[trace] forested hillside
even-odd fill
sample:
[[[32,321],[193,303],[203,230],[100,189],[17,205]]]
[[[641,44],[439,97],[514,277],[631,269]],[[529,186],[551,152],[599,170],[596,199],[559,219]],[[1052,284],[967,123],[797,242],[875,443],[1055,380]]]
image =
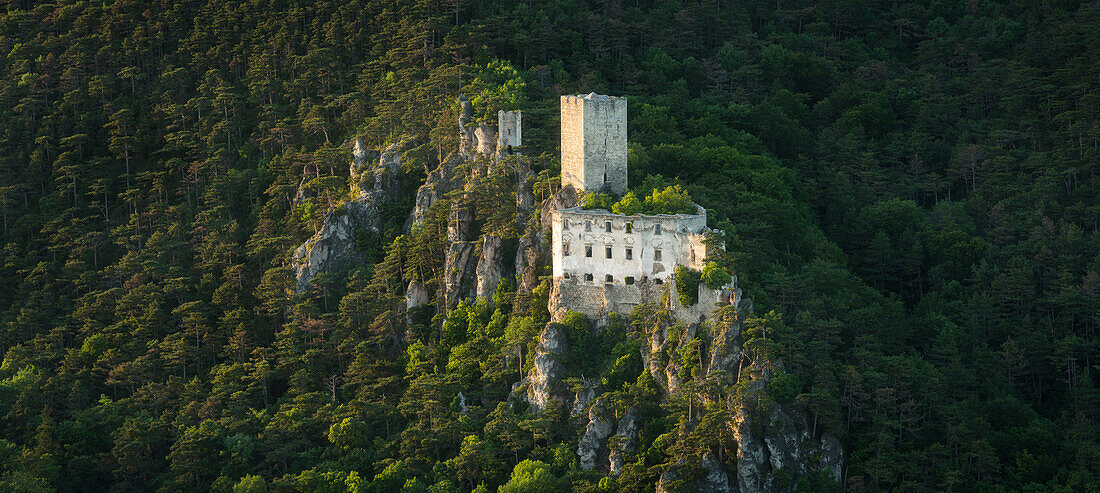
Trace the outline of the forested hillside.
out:
[[[0,491],[642,491],[688,489],[705,474],[700,457],[731,463],[729,421],[739,408],[781,406],[805,417],[809,436],[837,436],[845,454],[841,478],[806,477],[778,467],[770,485],[789,491],[1100,491],[1100,25],[1100,3],[1075,1],[617,1],[581,2],[277,0],[143,2],[5,0],[0,5]],[[560,363],[573,388],[598,381],[608,413],[638,415],[637,443],[617,473],[581,467],[576,450],[586,428],[564,409],[533,413],[510,391],[530,373],[548,313],[549,268],[543,260],[501,282],[491,299],[440,301],[451,203],[472,203],[474,228],[522,251],[524,224],[516,224],[518,189],[529,190],[537,205],[559,191],[558,97],[593,92],[629,98],[629,180],[638,197],[678,184],[704,207],[727,252],[714,260],[734,272],[755,308],[740,337],[755,366],[769,368],[766,392],[752,393],[749,374],[723,386],[703,377],[699,363],[724,319],[698,327],[676,326],[651,305],[599,327],[573,316],[559,330],[577,351]],[[297,290],[292,254],[342,210],[355,188],[349,168],[354,138],[377,151],[405,141],[392,198],[381,205],[379,231],[356,230],[357,259]],[[524,156],[505,161],[498,174],[479,174],[480,160],[458,167],[466,186],[413,215],[415,192],[459,149],[460,92],[471,100],[475,119],[494,124],[497,109],[524,111]],[[685,383],[676,393],[654,382],[638,353],[660,329],[686,338],[671,357]],[[433,295],[426,307],[406,311],[405,290],[413,281]]]

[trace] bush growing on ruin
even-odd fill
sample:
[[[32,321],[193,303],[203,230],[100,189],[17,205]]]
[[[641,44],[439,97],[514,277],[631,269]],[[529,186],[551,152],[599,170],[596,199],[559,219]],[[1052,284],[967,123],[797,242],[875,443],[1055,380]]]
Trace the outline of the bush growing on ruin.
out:
[[[612,212],[619,214],[632,215],[642,214],[645,209],[645,205],[642,200],[638,199],[636,195],[632,192],[627,192],[626,195],[612,206]]]
[[[646,211],[647,214],[691,214],[695,212],[695,206],[687,192],[680,185],[668,186],[663,190],[654,189],[650,196],[646,197],[645,201]]]
[[[702,280],[709,289],[717,289],[730,283],[732,279],[732,275],[716,262],[708,262],[702,272]]]
[[[582,202],[582,208],[587,210],[590,209],[603,209],[611,211],[617,199],[614,195],[605,193],[586,193]]]
[[[601,193],[587,193],[582,202],[582,209],[605,209],[617,214],[634,215],[679,214],[692,214],[696,212],[695,205],[688,193],[679,185],[674,185],[661,190],[654,188],[649,196],[645,197],[644,201],[638,198],[633,192],[629,192],[620,199],[613,194]]]
[[[701,281],[701,272],[686,267],[682,265],[677,265],[674,272],[676,283],[676,288],[681,306],[694,306],[698,301],[698,287]]]

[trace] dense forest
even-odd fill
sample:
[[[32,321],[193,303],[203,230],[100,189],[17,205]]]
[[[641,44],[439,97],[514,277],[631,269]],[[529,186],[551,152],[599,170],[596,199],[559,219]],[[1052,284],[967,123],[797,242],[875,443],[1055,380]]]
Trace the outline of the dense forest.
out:
[[[475,119],[494,123],[497,109],[524,111],[524,155],[504,165],[532,171],[528,184],[539,202],[559,190],[558,96],[594,92],[629,98],[629,180],[638,198],[677,185],[704,208],[726,251],[717,261],[735,273],[756,311],[745,323],[745,347],[777,368],[763,399],[805,414],[815,435],[832,434],[844,447],[841,478],[776,476],[781,491],[1100,491],[1100,3],[1076,1],[701,1],[227,0],[39,2],[0,0],[0,417],[0,491],[650,491],[673,464],[690,480],[703,453],[724,454],[731,405],[745,405],[742,384],[713,389],[696,377],[697,345],[680,352],[685,390],[663,399],[637,355],[648,326],[667,322],[651,309],[614,317],[602,328],[572,316],[561,327],[573,345],[593,349],[562,362],[570,376],[600,380],[608,408],[638,410],[638,447],[618,474],[579,467],[576,451],[581,432],[567,411],[529,412],[509,392],[531,369],[531,355],[547,322],[548,266],[540,263],[535,284],[505,278],[492,297],[405,311],[405,287],[414,280],[437,292],[447,240],[447,201],[476,200],[478,225],[514,247],[521,232],[493,212],[516,213],[512,184],[484,176],[407,226],[416,188],[459,146],[459,93],[472,101]],[[401,161],[403,195],[382,207],[383,227],[356,235],[361,258],[296,290],[292,252],[318,232],[349,194],[353,138],[377,150],[411,138]]]

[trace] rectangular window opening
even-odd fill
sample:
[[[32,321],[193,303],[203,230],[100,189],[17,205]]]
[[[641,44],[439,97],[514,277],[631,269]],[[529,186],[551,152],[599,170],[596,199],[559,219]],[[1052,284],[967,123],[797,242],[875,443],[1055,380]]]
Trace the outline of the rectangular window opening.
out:
[[[609,274],[605,276],[605,283],[613,283],[613,276]]]
[[[585,230],[586,232],[590,232],[591,230],[591,221],[587,220],[585,222]]]
[[[655,249],[654,252],[654,260],[657,261],[661,261],[662,259],[662,251],[659,249]]]
[[[625,284],[628,285],[633,285],[635,281],[634,277],[629,276],[625,278]]]
[[[593,256],[592,250],[592,246],[590,245],[586,245],[585,248],[585,256],[589,258]]]
[[[605,232],[609,233],[612,232],[612,224],[610,221],[606,221],[608,222],[605,222]]]
[[[605,248],[606,258],[609,259],[613,258],[612,255],[612,247],[608,246],[606,247]]]
[[[588,273],[584,275],[586,283],[587,282],[592,282],[593,280],[593,275],[590,273]]]
[[[625,253],[627,261],[628,260],[632,260],[632,248],[626,248]]]
[[[627,234],[631,234],[633,232],[632,229],[632,222],[628,222],[625,226],[625,230]]]
[[[657,235],[661,235],[662,233],[662,231],[661,224],[655,224],[654,234]]]

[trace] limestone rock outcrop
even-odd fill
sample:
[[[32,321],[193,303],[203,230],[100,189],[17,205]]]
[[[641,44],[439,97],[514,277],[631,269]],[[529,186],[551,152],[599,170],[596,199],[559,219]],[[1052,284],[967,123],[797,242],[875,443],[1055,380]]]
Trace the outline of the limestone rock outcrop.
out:
[[[504,242],[500,237],[489,234],[483,236],[481,247],[481,255],[476,266],[476,289],[475,293],[477,298],[490,298],[494,295],[500,281],[507,275],[506,268],[511,266],[505,264]]]
[[[442,309],[447,310],[457,305],[459,301],[469,296],[475,281],[475,274],[478,258],[475,254],[478,245],[476,239],[471,237],[471,227],[473,220],[473,212],[467,204],[460,202],[451,202],[448,216],[447,235],[446,239],[447,243],[444,257]]]
[[[428,303],[430,298],[427,288],[421,283],[413,279],[409,284],[406,290],[406,310],[410,310],[424,305]]]
[[[404,176],[401,170],[401,161],[404,153],[418,144],[414,139],[405,139],[389,146],[380,153],[367,150],[360,139],[356,139],[350,144],[354,156],[349,166],[350,192],[351,198],[327,212],[322,228],[311,238],[296,249],[291,260],[295,271],[297,292],[304,292],[317,275],[324,272],[336,272],[350,262],[363,262],[362,256],[355,248],[356,233],[360,228],[377,234],[381,226],[380,210],[383,203],[397,199],[402,190]],[[378,157],[376,165],[374,158]]]
[[[575,392],[570,414],[570,418],[578,418],[585,415],[591,404],[597,395],[595,382],[585,382],[583,388]]]
[[[327,217],[321,230],[308,241],[297,248],[292,258],[296,280],[296,292],[300,293],[306,290],[314,278],[321,273],[338,271],[346,262],[362,261],[361,256],[354,249],[354,238],[356,225],[351,217],[345,214],[335,214]]]
[[[752,309],[751,301],[742,298],[738,289],[730,300],[734,309],[717,312],[709,331],[703,332],[697,324],[681,326],[678,334],[669,334],[676,326],[656,330],[650,333],[640,349],[644,366],[666,397],[680,391],[684,384],[678,355],[688,342],[698,337],[704,353],[697,378],[712,379],[726,386],[737,382],[739,377],[748,376],[748,386],[741,394],[746,401],[768,403],[764,406],[743,406],[732,410],[733,442],[724,461],[708,451],[697,463],[703,474],[687,474],[688,464],[674,464],[665,471],[658,485],[658,491],[682,488],[698,491],[723,492],[775,492],[784,490],[777,483],[778,471],[797,476],[823,472],[839,481],[843,465],[843,452],[837,439],[827,434],[817,437],[813,435],[804,416],[786,404],[771,401],[766,395],[767,383],[775,372],[782,372],[782,363],[774,366],[748,360],[742,350],[742,325]],[[612,449],[612,465],[619,468]]]
[[[459,152],[467,159],[471,159],[480,154],[489,157],[496,155],[498,138],[496,127],[488,125],[479,125],[474,121],[472,103],[463,95],[459,95],[460,104],[459,133]]]
[[[735,490],[730,486],[729,476],[712,452],[708,451],[703,456],[700,463],[705,472],[705,476],[700,479],[697,486],[700,493],[729,493]]]
[[[814,472],[824,472],[836,480],[840,480],[843,458],[843,454],[839,441],[827,433],[818,439],[811,435],[804,417],[783,405],[776,403],[765,409],[739,408],[733,419],[734,436],[738,445],[736,470],[738,483],[741,491],[777,492],[782,490],[775,484],[776,472],[782,470],[797,477]],[[765,391],[767,381],[771,378],[771,371],[754,364],[746,368],[754,378],[746,392],[750,398]]]
[[[606,447],[606,441],[615,428],[611,421],[603,416],[605,412],[597,402],[589,408],[589,420],[584,433],[578,444],[579,465],[582,470],[592,470],[597,466],[598,458]]]
[[[609,441],[608,448],[610,449],[608,458],[609,464],[609,473],[615,477],[620,474],[623,466],[627,463],[629,454],[633,453],[637,447],[638,419],[637,412],[637,408],[632,407],[617,423],[616,433]]]
[[[452,191],[462,188],[465,184],[464,176],[461,172],[461,166],[467,161],[458,153],[452,153],[433,170],[428,173],[424,182],[418,189],[413,204],[413,208],[408,217],[405,224],[405,231],[409,230],[413,225],[422,221],[426,216],[430,207],[438,201],[444,198]]]
[[[539,412],[545,409],[553,401],[563,401],[567,391],[562,380],[563,365],[561,361],[568,349],[566,337],[560,326],[554,323],[549,323],[541,332],[535,354],[533,366],[530,375],[517,384],[517,388],[525,386],[525,396],[532,412]]]

